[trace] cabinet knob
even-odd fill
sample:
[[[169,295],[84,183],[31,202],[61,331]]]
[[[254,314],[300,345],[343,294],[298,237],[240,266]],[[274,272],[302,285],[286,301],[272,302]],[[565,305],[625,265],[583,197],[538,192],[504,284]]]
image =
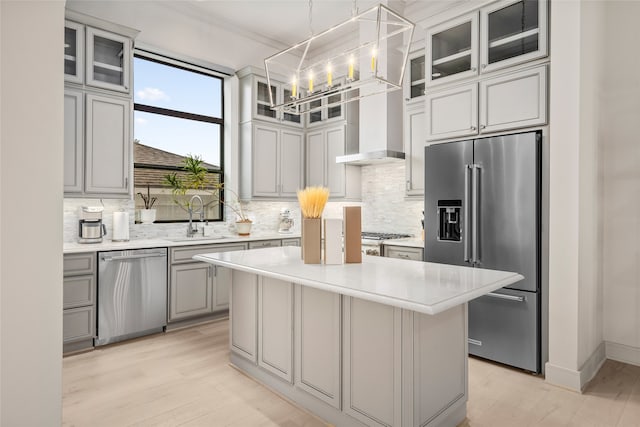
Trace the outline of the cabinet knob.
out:
[[[485,126],[484,124],[480,126],[481,129],[485,129],[486,128],[486,124]]]
[[[477,70],[477,68],[476,67],[472,67],[471,70],[472,72],[476,72]]]
[[[483,69],[487,67],[487,64],[482,64],[481,67]]]
[[[470,130],[475,131],[476,130],[476,126],[472,126],[471,125]]]
[[[410,101],[410,98],[405,98],[405,100],[406,102]]]

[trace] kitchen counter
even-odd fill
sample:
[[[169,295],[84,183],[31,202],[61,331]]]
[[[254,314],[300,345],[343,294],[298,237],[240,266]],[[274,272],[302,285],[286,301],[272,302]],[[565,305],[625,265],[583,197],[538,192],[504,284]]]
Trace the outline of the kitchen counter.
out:
[[[280,247],[253,250],[195,255],[194,259],[232,270],[230,317],[230,361],[234,366],[333,425],[348,426],[376,425],[445,427],[457,425],[466,418],[467,387],[467,301],[522,279],[520,274],[515,273],[363,255],[362,263],[334,265],[304,264],[298,247]]]
[[[403,260],[363,255],[362,263],[333,265],[315,264],[303,264],[299,247],[281,247],[246,251],[239,251],[196,255],[194,259],[217,265],[316,288],[427,314],[436,314],[523,279],[521,275],[517,273],[441,264],[416,262],[408,263]]]
[[[63,246],[63,253],[66,254],[87,252],[138,249],[158,247],[172,247],[207,244],[217,244],[246,242],[279,239],[285,239],[300,238],[300,234],[283,234],[275,232],[273,233],[256,233],[249,236],[225,235],[218,238],[204,237],[200,236],[191,238],[183,237],[172,239],[163,239],[159,238],[151,239],[135,239],[125,242],[114,242],[108,239],[104,239],[102,243],[83,244],[75,242],[66,242]]]

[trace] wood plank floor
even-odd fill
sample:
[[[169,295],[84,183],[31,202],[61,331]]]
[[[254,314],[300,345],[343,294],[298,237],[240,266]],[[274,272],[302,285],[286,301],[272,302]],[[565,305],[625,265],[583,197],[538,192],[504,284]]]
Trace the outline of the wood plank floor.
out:
[[[228,365],[228,321],[224,320],[101,348],[91,352],[66,357],[63,361],[63,426],[76,426],[325,426],[321,421],[276,395]],[[469,398],[467,419],[460,425],[464,427],[581,426],[640,426],[640,368],[608,360],[583,395],[546,384],[542,378],[472,358],[469,363]]]

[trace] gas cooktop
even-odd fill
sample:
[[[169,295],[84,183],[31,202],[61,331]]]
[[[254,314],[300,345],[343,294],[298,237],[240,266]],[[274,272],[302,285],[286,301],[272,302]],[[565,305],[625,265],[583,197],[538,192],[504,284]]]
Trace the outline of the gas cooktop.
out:
[[[363,231],[361,234],[362,239],[371,240],[385,240],[394,239],[407,238],[412,236],[405,234],[390,233],[368,232]]]

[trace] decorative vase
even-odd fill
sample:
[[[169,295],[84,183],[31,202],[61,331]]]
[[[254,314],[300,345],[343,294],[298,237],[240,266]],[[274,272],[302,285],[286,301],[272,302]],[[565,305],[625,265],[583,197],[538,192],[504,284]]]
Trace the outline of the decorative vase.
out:
[[[252,222],[250,221],[238,221],[234,224],[236,224],[236,230],[238,235],[241,236],[246,236],[250,235],[251,228],[252,226]]]
[[[302,246],[303,262],[306,264],[321,264],[321,218],[304,218],[302,222]]]
[[[140,212],[140,219],[141,223],[145,224],[149,224],[153,223],[156,219],[156,209],[141,209]]]

